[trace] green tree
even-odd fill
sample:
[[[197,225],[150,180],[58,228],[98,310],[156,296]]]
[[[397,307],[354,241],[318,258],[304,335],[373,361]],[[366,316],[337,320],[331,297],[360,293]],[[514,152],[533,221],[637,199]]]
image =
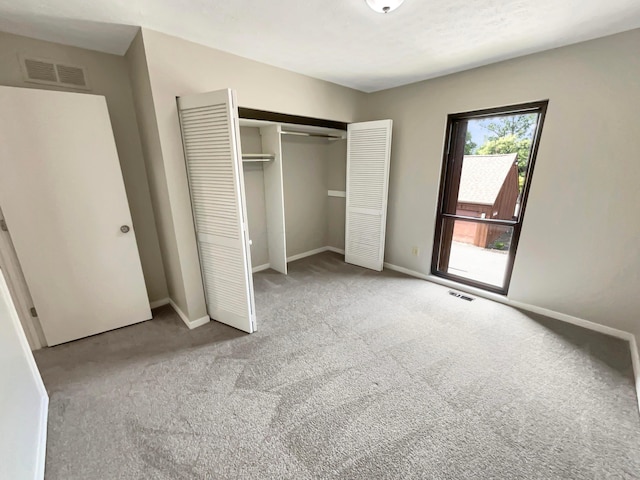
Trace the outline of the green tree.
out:
[[[480,148],[478,148],[476,153],[485,155],[517,153],[517,158],[520,190],[522,189],[526,173],[530,152],[533,135],[537,120],[537,114],[525,114],[521,115],[513,115],[488,119],[480,122],[480,125],[490,133],[485,142]]]
[[[517,157],[519,180],[520,189],[524,183],[531,145],[531,138],[519,138],[514,134],[508,134],[508,135],[492,139],[490,139],[477,150],[477,154],[481,155],[504,154],[517,153]]]
[[[472,141],[472,137],[471,132],[467,131],[466,136],[464,152],[465,155],[469,155],[474,154],[475,150],[476,152],[477,144],[476,143]]]
[[[514,115],[502,117],[497,117],[490,119],[481,121],[480,125],[485,129],[493,134],[488,136],[488,140],[494,140],[511,135],[513,135],[520,140],[532,136],[536,122],[537,114],[524,114],[522,115]]]

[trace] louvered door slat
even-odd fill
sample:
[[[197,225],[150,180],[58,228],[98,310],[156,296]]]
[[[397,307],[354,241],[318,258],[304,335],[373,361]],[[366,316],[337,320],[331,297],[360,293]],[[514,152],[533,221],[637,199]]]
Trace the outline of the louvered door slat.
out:
[[[208,312],[213,319],[250,333],[255,330],[255,321],[251,264],[246,227],[246,209],[244,203],[244,186],[236,108],[233,101],[233,93],[229,90],[182,97],[178,101],[180,119],[199,254]]]
[[[376,270],[383,270],[387,200],[392,120],[378,121],[353,124],[348,125],[346,219],[345,262]]]

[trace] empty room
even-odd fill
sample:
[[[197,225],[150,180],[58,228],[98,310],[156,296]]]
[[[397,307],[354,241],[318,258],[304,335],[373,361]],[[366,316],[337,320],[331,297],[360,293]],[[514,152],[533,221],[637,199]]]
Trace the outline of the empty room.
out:
[[[466,2],[434,0],[246,0],[66,1],[2,0],[0,6],[0,480],[209,479],[640,479],[640,223],[634,211],[640,204],[640,157],[632,145],[640,135],[640,2],[632,0]]]

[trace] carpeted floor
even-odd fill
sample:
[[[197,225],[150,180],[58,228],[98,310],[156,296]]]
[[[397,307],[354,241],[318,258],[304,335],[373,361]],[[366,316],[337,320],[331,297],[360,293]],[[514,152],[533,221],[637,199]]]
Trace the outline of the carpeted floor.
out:
[[[344,264],[336,254],[326,253],[290,264],[289,277],[268,271],[254,275],[259,332],[250,336],[215,322],[189,332],[169,306],[158,309],[152,321],[37,352],[36,358],[51,398],[46,470],[46,479],[302,479],[317,478],[372,479],[459,479],[640,478],[640,421],[626,342],[481,299],[469,302],[450,296],[446,288],[391,272],[377,273]]]

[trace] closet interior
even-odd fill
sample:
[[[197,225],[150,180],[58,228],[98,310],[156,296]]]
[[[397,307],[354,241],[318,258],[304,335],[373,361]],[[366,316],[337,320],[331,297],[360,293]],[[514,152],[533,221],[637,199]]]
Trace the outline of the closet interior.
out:
[[[240,132],[246,203],[253,272],[270,268],[286,275],[286,263],[327,249],[344,254],[347,145],[345,130],[301,125],[284,124],[240,118]]]
[[[392,121],[384,120],[349,124],[252,110],[253,117],[242,116],[237,101],[235,91],[228,89],[178,97],[178,108],[197,245],[208,313],[211,318],[249,333],[257,330],[252,272],[269,268],[286,275],[288,262],[327,250],[345,253],[345,262],[380,271],[383,266]]]

